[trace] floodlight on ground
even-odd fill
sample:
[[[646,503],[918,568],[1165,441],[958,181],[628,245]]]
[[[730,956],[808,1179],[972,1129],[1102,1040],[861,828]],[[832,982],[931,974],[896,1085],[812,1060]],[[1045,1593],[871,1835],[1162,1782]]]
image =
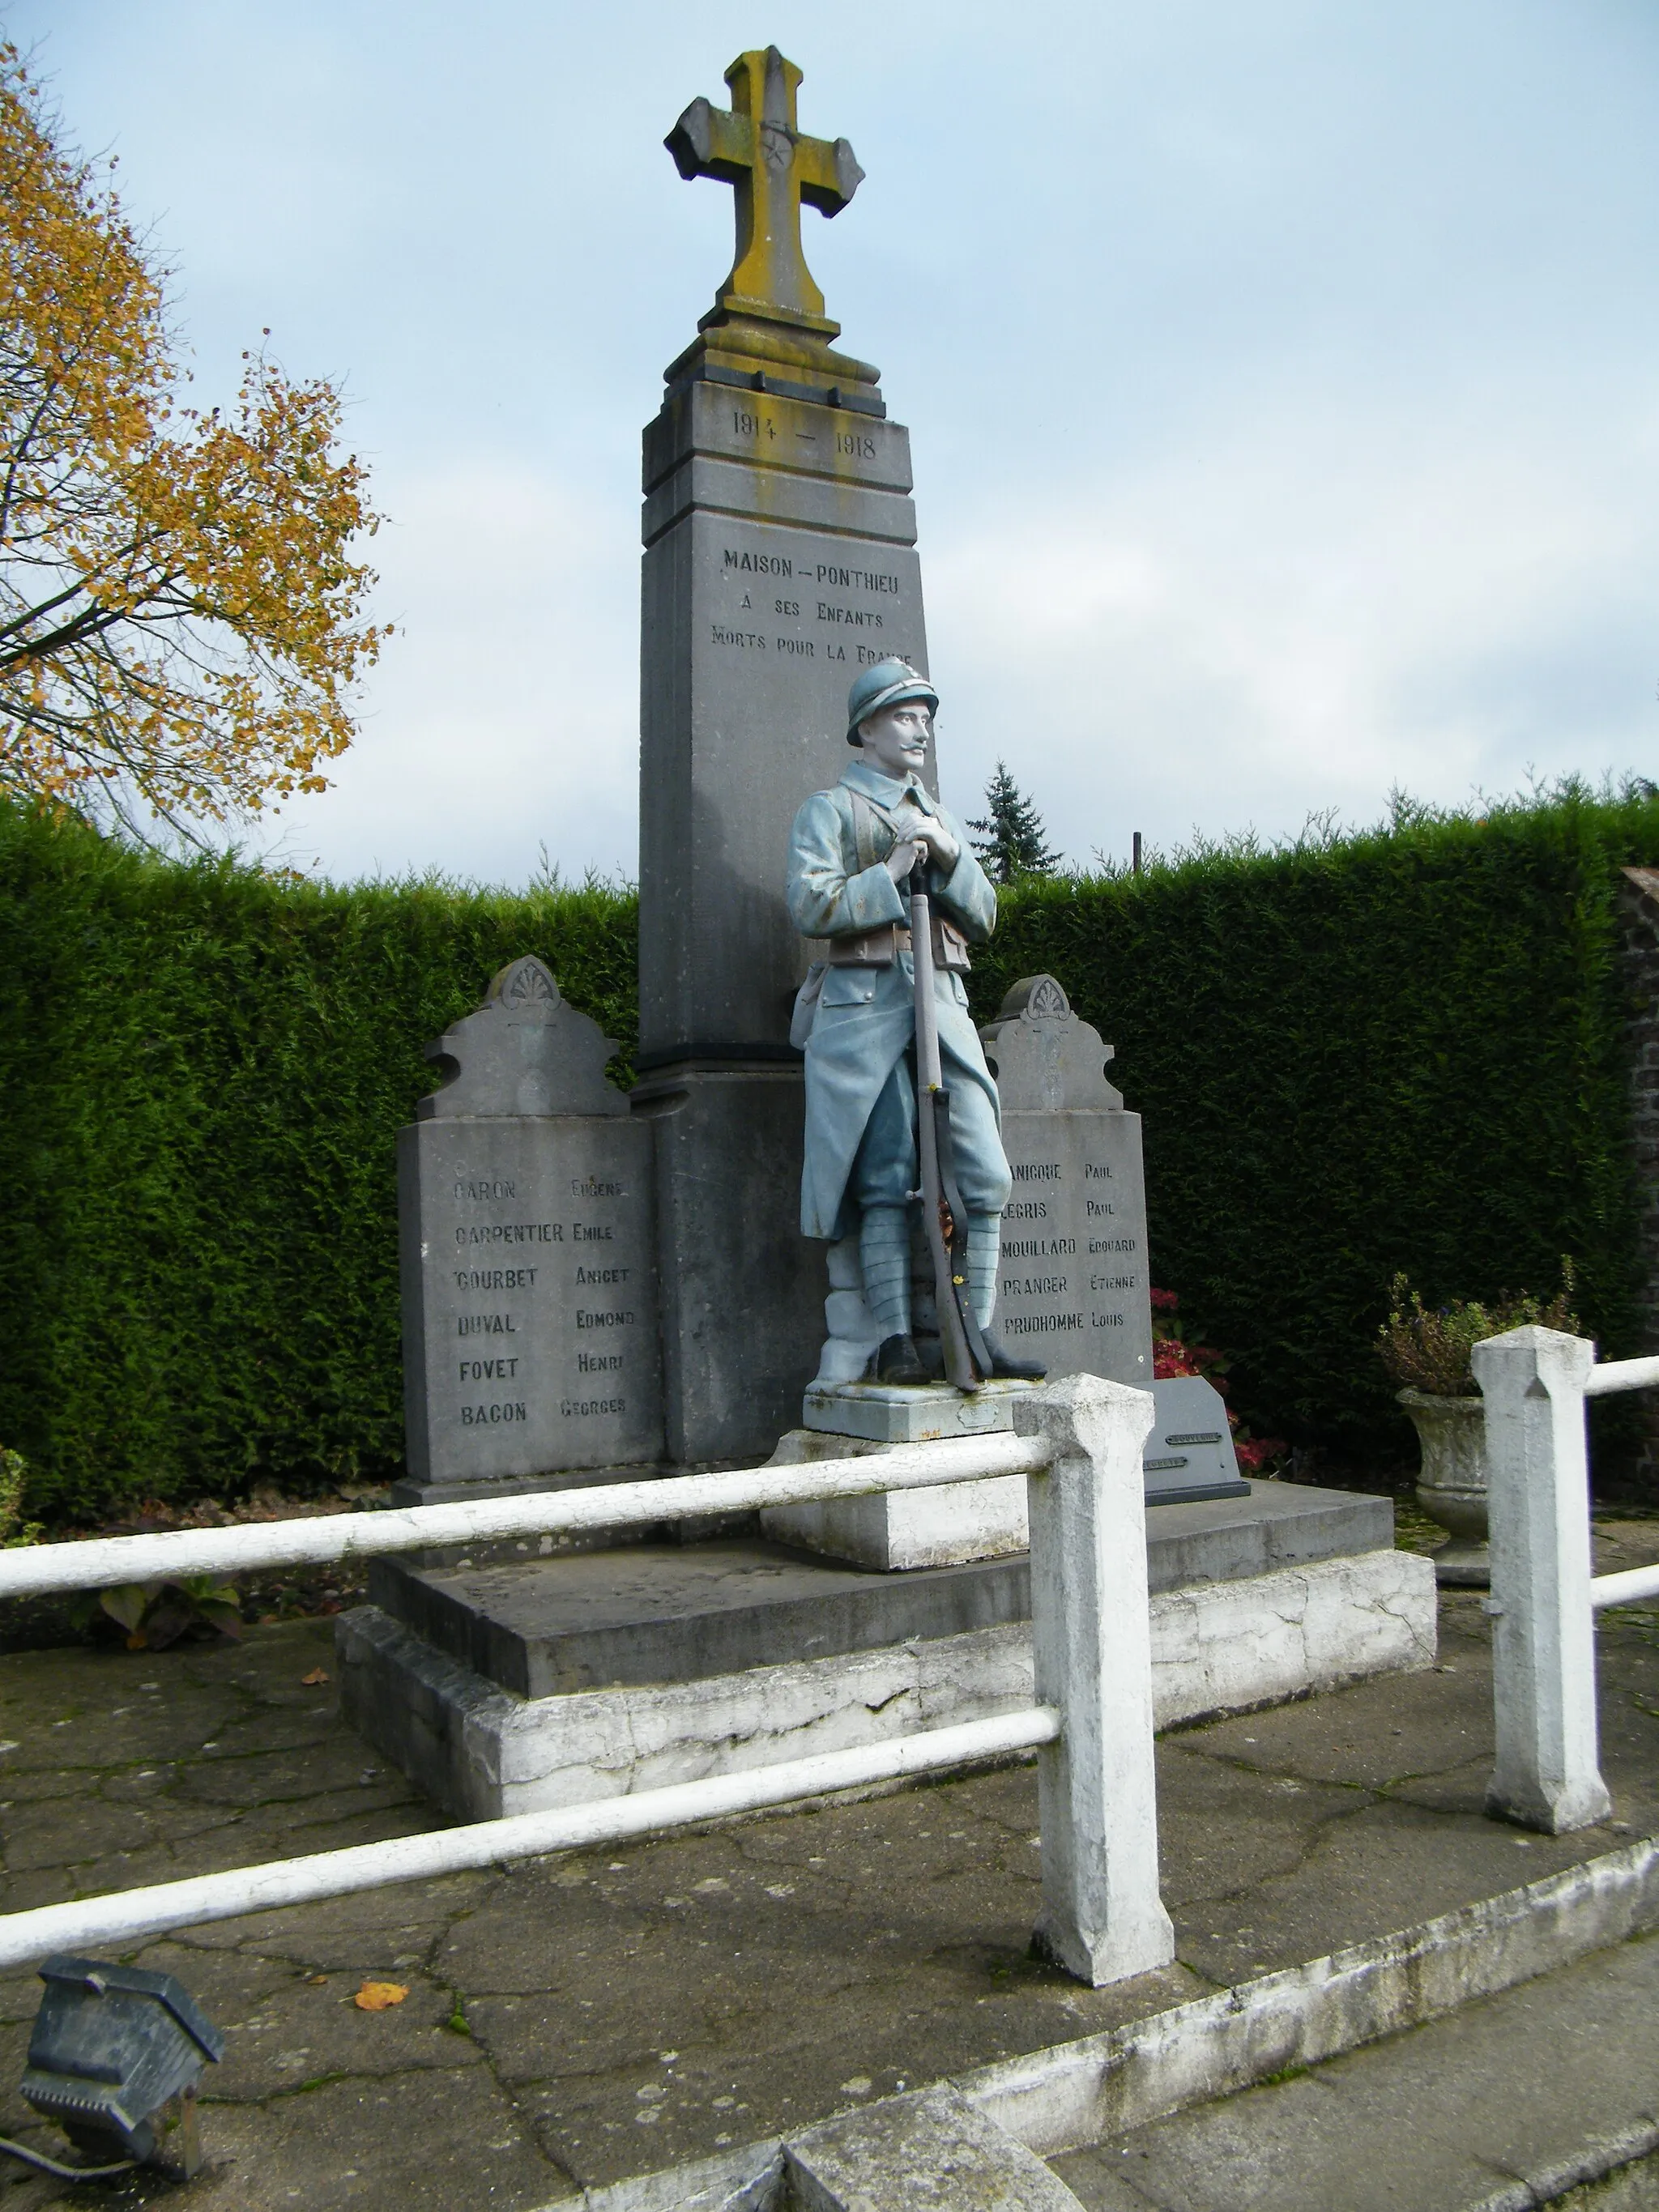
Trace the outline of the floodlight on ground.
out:
[[[221,2058],[225,2041],[173,1976],[58,1954],[38,1969],[47,1987],[33,2028],[21,2090],[26,2102],[63,2128],[78,2153],[105,2161],[96,2167],[65,2168],[20,2144],[0,2143],[5,2153],[49,2172],[81,2177],[149,2165],[181,2180],[193,2176],[203,2164],[196,2116],[197,2086],[205,2063]]]

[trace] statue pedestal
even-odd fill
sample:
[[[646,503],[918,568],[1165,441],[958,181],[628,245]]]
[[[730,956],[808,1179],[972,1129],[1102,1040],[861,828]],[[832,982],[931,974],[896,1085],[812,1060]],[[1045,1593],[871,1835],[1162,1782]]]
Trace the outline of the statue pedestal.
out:
[[[911,1443],[965,1435],[1012,1431],[1012,1401],[1034,1386],[1024,1381],[993,1381],[969,1395],[945,1382],[921,1387],[860,1382],[826,1383],[819,1380],[808,1386],[802,1406],[802,1428],[837,1440],[855,1439],[882,1444]],[[811,1456],[825,1457],[836,1455],[823,1451]]]
[[[1028,1545],[1025,1478],[1018,1474],[921,1490],[878,1493],[763,1510],[762,1530],[773,1540],[884,1572],[957,1565],[1019,1553]],[[993,1382],[968,1395],[945,1382],[920,1388],[819,1381],[808,1387],[803,1404],[803,1426],[783,1436],[769,1464],[792,1465],[876,1452],[898,1445],[1012,1430],[1012,1401],[1033,1386],[1024,1382]]]
[[[802,1505],[764,1509],[760,1516],[763,1531],[771,1540],[884,1572],[956,1565],[1022,1553],[1028,1543],[1025,1476],[1003,1475],[978,1481],[826,1500]],[[793,1431],[781,1439],[769,1464],[791,1465],[879,1453],[899,1443],[933,1440],[969,1431],[945,1427],[948,1409],[934,1403],[930,1409],[936,1425],[927,1426],[930,1401],[947,1396],[981,1413],[973,1432],[1012,1428],[1011,1399],[1030,1385],[1003,1382],[968,1398],[947,1386],[886,1393],[876,1386],[838,1386],[878,1401],[884,1397],[926,1401],[908,1416],[914,1432],[879,1441],[812,1426]],[[816,1388],[808,1393],[809,1419],[816,1400],[829,1395]],[[878,1403],[867,1410],[872,1419],[885,1410]],[[893,1407],[896,1421],[907,1419],[902,1408]]]

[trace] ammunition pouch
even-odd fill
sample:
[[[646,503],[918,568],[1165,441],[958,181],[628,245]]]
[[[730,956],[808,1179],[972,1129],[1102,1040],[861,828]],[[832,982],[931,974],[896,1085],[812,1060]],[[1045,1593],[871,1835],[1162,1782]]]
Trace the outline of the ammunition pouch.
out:
[[[892,966],[902,953],[911,951],[911,933],[906,926],[888,923],[866,931],[840,935],[826,941],[825,960],[830,966]],[[960,974],[969,972],[971,964],[966,937],[954,924],[935,911],[932,915],[932,938],[934,967],[939,971]]]

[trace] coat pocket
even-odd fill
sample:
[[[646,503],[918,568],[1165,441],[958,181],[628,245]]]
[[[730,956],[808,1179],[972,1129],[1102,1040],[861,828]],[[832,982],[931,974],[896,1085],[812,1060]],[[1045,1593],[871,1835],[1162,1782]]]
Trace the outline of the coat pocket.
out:
[[[824,1008],[866,1005],[872,1001],[877,986],[877,976],[873,971],[855,968],[830,967],[824,976],[820,994],[820,1005]]]

